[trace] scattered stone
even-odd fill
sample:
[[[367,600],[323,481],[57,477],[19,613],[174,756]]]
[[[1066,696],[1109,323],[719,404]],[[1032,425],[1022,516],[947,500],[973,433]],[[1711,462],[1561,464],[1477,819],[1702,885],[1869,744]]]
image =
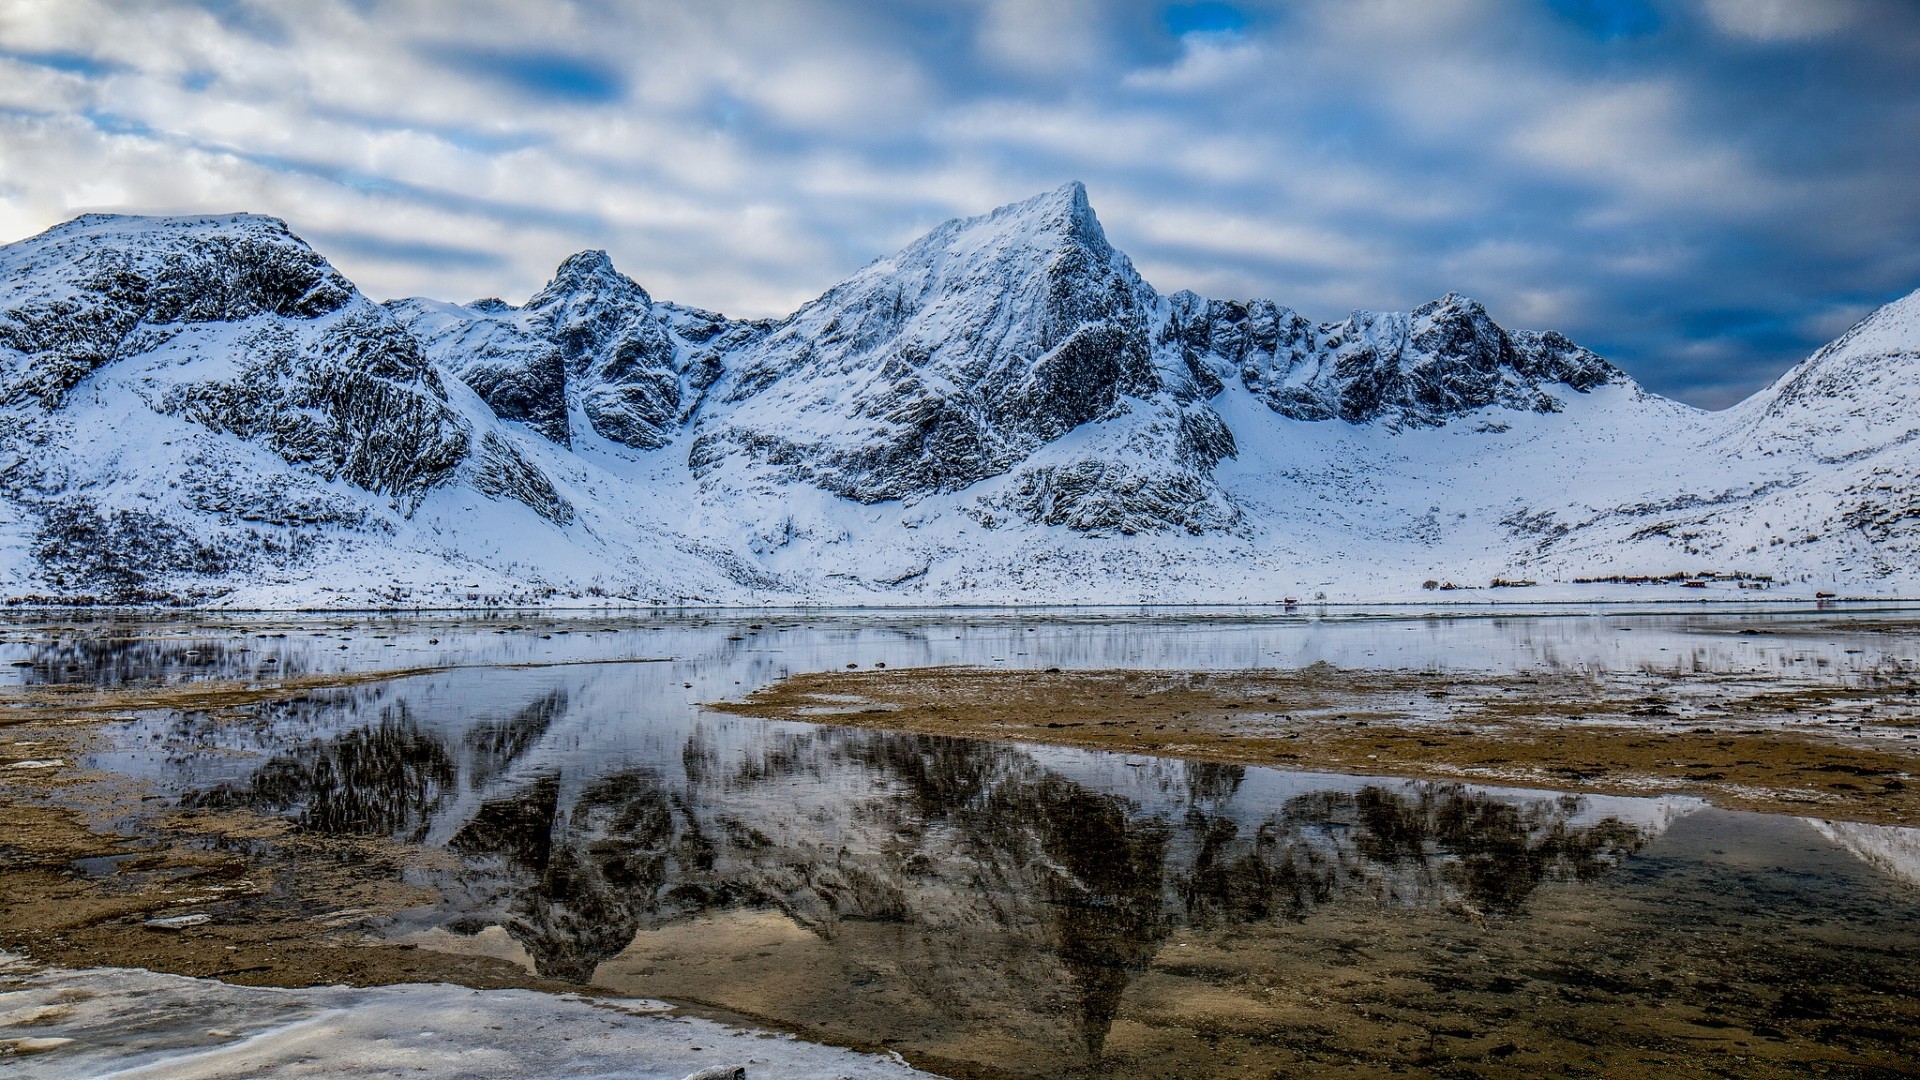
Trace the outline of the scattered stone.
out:
[[[203,913],[193,913],[182,915],[145,920],[142,925],[149,929],[164,931],[177,931],[211,922],[213,916]]]

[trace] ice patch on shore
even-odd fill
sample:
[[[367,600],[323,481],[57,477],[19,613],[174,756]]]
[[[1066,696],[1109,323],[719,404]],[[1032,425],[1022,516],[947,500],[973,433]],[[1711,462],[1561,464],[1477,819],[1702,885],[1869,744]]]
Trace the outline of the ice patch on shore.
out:
[[[1823,836],[1842,847],[1869,865],[1909,885],[1920,886],[1920,828],[1806,819],[1808,824]]]
[[[903,1062],[672,1013],[666,1004],[646,1000],[557,995],[525,990],[479,990],[442,984],[377,987],[258,988],[127,969],[68,970],[45,968],[0,953],[0,1057],[44,1080],[99,1077],[204,1080],[233,1077],[340,1078],[406,1075],[443,1078],[621,1077],[625,1080],[676,1080],[744,1068],[748,1079],[825,1077],[872,1080],[928,1076]]]

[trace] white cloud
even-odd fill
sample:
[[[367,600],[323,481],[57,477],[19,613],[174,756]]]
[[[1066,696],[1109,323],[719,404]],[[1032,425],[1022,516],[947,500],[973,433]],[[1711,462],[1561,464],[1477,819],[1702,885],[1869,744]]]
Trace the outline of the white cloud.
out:
[[[1639,83],[1587,92],[1543,111],[1514,132],[1511,146],[1521,157],[1556,170],[1574,181],[1609,186],[1621,195],[1653,200],[1663,206],[1739,213],[1775,206],[1780,191],[1768,178],[1749,166],[1733,148],[1685,130],[1680,119],[1684,94],[1674,85],[1665,81]]]
[[[1362,274],[1378,264],[1381,255],[1368,241],[1320,227],[1234,213],[1222,213],[1199,208],[1135,205],[1124,199],[1117,208],[1126,215],[1128,231],[1162,247],[1189,254],[1202,253]]]
[[[285,216],[372,293],[525,297],[572,250],[601,246],[656,295],[743,315],[778,315],[947,216],[971,213],[1084,178],[1111,234],[1157,286],[1270,298],[1321,314],[1412,304],[1459,286],[1523,324],[1611,327],[1642,318],[1632,299],[1660,286],[1725,308],[1786,297],[1781,281],[1806,279],[1782,321],[1813,334],[1856,296],[1880,294],[1920,259],[1898,254],[1920,211],[1911,181],[1920,92],[1858,89],[1840,64],[1795,91],[1843,107],[1850,127],[1816,132],[1837,147],[1831,163],[1795,151],[1796,120],[1742,98],[1740,66],[1660,53],[1657,41],[1601,48],[1542,6],[1491,0],[1303,0],[1238,32],[1169,37],[1150,10],[1088,0],[972,0],[965,4],[863,0],[712,0],[698,5],[562,0],[315,0],[235,6],[275,25],[270,32],[182,0],[0,0],[0,83],[0,241],[29,234],[83,210],[162,212],[249,209]],[[1751,59],[1750,40],[1864,39],[1856,0],[1745,0],[1703,9],[1728,35],[1698,47]],[[576,94],[487,60],[492,55],[581,68],[592,85]]]
[[[1861,5],[1855,0],[1704,0],[1707,14],[1716,27],[1727,34],[1760,41],[1799,41],[1828,36],[1854,24],[1862,14]]]
[[[1143,68],[1128,72],[1122,79],[1122,85],[1134,89],[1171,92],[1189,92],[1243,85],[1246,80],[1267,77],[1284,77],[1284,71],[1278,70],[1266,48],[1237,34],[1195,33],[1183,36],[1181,56],[1173,64],[1161,67]]]
[[[988,0],[979,24],[978,45],[983,54],[1004,67],[1031,75],[1059,77],[1078,75],[1090,70],[1103,59],[1102,10],[1097,0]]]

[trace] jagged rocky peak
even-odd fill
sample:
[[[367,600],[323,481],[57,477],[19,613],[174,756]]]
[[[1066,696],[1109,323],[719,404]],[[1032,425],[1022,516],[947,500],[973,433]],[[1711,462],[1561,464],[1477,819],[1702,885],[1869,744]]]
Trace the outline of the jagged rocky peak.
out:
[[[1343,322],[1314,325],[1298,313],[1269,301],[1211,301],[1184,292],[1171,298],[1170,330],[1201,387],[1216,392],[1234,377],[1278,413],[1299,420],[1385,421],[1414,426],[1439,425],[1472,410],[1493,406],[1534,411],[1557,411],[1562,405],[1551,386],[1582,393],[1627,377],[1610,363],[1554,332],[1505,331],[1476,300],[1452,293],[1407,312],[1354,311]]]
[[[1010,470],[1041,446],[1084,424],[1122,415],[1128,399],[1143,399],[1173,388],[1192,398],[1190,379],[1157,367],[1152,338],[1159,298],[1108,242],[1078,182],[978,217],[950,221],[893,256],[877,261],[809,304],[735,360],[720,395],[734,408],[702,433],[694,448],[695,469],[707,474],[732,457],[770,468],[777,478],[802,480],[867,503],[953,491]]]
[[[616,269],[607,251],[595,249],[579,252],[564,259],[547,285],[529,300],[527,307],[543,307],[571,301],[599,302],[620,305],[650,306],[653,300],[641,286]]]
[[[431,354],[476,391],[501,418],[520,422],[561,445],[571,445],[580,433],[571,429],[570,406],[576,403],[596,436],[631,447],[654,450],[672,440],[723,368],[725,353],[764,331],[762,326],[730,320],[717,314],[654,301],[642,286],[618,271],[605,251],[581,251],[562,262],[550,282],[518,309],[494,299],[464,306],[417,300],[399,301],[392,308],[423,340]]]
[[[526,307],[536,327],[557,347],[580,404],[595,433],[618,443],[644,449],[658,448],[673,438],[682,403],[682,388],[673,339],[652,311],[652,299],[640,286],[616,270],[605,251],[588,251],[571,256],[561,264],[551,282],[531,299]]]
[[[1236,378],[1250,390],[1271,399],[1291,383],[1311,381],[1312,368],[1303,364],[1315,355],[1315,330],[1313,324],[1295,311],[1262,298],[1249,301],[1210,300],[1184,290],[1169,297],[1168,336],[1180,347],[1183,359],[1200,389],[1209,397],[1220,392]]]

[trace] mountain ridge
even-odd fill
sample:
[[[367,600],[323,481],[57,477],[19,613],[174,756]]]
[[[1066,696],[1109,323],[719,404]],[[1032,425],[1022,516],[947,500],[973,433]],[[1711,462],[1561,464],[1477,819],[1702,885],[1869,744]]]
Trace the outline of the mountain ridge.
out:
[[[1078,182],[971,218],[957,218],[854,274],[782,320],[742,321],[657,299],[597,250],[571,255],[526,303],[368,299],[280,220],[243,214],[145,218],[87,215],[0,250],[0,595],[19,601],[122,601],[292,607],[422,603],[1201,602],[1428,597],[1431,586],[1536,579],[1551,597],[1618,595],[1627,579],[1704,574],[1711,587],[1920,595],[1916,549],[1920,292],[1889,305],[1740,406],[1712,415],[1649,394],[1617,367],[1553,331],[1507,331],[1475,300],[1451,293],[1407,312],[1367,312],[1316,324],[1278,302],[1159,294],[1109,241]]]

